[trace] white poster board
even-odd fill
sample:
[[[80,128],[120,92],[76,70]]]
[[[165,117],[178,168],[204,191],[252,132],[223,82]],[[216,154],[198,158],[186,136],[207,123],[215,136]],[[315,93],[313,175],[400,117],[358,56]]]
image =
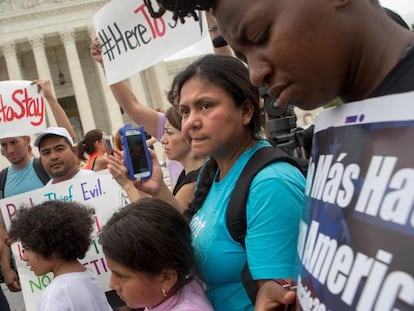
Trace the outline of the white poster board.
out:
[[[45,103],[46,101],[42,94],[37,91],[37,85],[30,85],[31,81],[0,81],[0,138],[9,137],[14,137],[34,134],[39,132],[46,128],[45,109]]]
[[[105,291],[109,290],[109,284],[110,272],[107,267],[105,259],[100,245],[97,241],[97,235],[112,213],[129,202],[125,193],[106,170],[94,174],[71,180],[53,185],[48,185],[43,188],[1,200],[0,201],[0,207],[7,230],[17,209],[23,206],[29,207],[42,202],[51,200],[72,201],[78,202],[90,207],[94,208],[95,212],[94,218],[95,222],[93,236],[93,241],[87,253],[85,258],[81,260],[85,267],[95,273]],[[52,274],[37,276],[28,268],[22,258],[22,248],[20,242],[12,243],[12,250],[21,283],[23,296],[25,305],[27,311],[36,311],[37,300],[42,291],[49,285],[53,278]]]
[[[183,24],[172,19],[172,12],[167,12],[160,18],[153,19],[142,0],[112,0],[94,15],[93,22],[97,36],[102,45],[102,54],[107,81],[110,85],[125,79],[147,68],[160,62],[187,47],[201,40],[206,36],[209,36],[206,19],[204,13],[199,13],[200,20],[196,22],[190,18]]]

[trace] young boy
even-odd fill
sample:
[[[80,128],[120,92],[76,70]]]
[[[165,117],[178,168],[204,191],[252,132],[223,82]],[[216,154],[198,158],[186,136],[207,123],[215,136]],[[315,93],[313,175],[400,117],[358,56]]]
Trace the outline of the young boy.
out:
[[[12,222],[9,232],[9,238],[13,241],[19,240],[22,244],[23,250],[23,259],[34,273],[38,276],[53,272],[54,279],[41,295],[38,302],[37,310],[61,310],[92,311],[111,310],[103,290],[94,275],[84,267],[78,258],[83,258],[90,245],[93,226],[90,210],[85,207],[73,202],[48,201],[30,208],[21,208]]]

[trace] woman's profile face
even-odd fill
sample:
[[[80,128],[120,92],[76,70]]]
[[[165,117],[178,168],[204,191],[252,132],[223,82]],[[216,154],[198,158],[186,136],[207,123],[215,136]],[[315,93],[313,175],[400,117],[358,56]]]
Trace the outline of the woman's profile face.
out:
[[[189,143],[184,137],[179,129],[175,128],[167,121],[166,121],[164,129],[164,133],[160,141],[163,145],[166,156],[171,160],[175,160],[179,161],[183,159],[191,152],[191,148]]]
[[[179,110],[182,116],[182,133],[190,143],[193,151],[196,156],[203,157],[207,156],[220,157],[226,157],[235,147],[240,145],[250,134],[248,125],[252,116],[241,106],[236,106],[235,102],[228,92],[221,87],[201,78],[196,76],[185,82],[180,92]]]

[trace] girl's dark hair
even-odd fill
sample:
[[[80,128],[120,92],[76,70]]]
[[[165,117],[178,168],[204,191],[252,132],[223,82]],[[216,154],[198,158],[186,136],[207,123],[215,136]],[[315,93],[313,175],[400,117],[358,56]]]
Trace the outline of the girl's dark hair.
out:
[[[181,131],[181,116],[178,111],[176,106],[171,106],[165,113],[165,115],[169,123],[176,129]]]
[[[219,87],[226,91],[233,100],[234,104],[238,107],[242,106],[247,102],[253,106],[254,110],[249,126],[251,135],[253,139],[259,139],[261,130],[261,115],[259,101],[259,92],[257,88],[250,83],[248,69],[244,63],[234,57],[214,54],[209,54],[197,60],[184,69],[179,75],[176,84],[177,93],[180,94],[182,88],[186,82],[195,77],[202,79],[209,83]],[[208,193],[218,166],[214,159],[210,157],[203,170],[203,174],[200,179],[194,199],[185,212],[185,216],[191,218],[201,206]]]
[[[85,154],[86,152],[89,156],[90,155],[96,151],[95,145],[94,145],[96,141],[99,141],[103,139],[103,131],[99,129],[93,129],[95,130],[91,130],[85,134],[83,140],[78,143],[77,148],[77,157],[81,160],[85,161],[86,159]]]
[[[104,254],[115,261],[131,269],[157,276],[165,269],[174,269],[177,273],[177,282],[174,288],[174,292],[179,291],[187,282],[190,275],[196,271],[195,258],[191,236],[191,230],[186,220],[181,213],[165,202],[154,198],[144,198],[126,206],[112,215],[102,230],[98,240],[102,245]]]
[[[23,207],[17,211],[16,216],[13,218],[9,232],[9,237],[13,240],[20,240],[23,246],[39,254],[46,259],[50,259],[53,256],[66,260],[74,260],[84,257],[91,243],[91,234],[93,230],[93,223],[92,216],[93,210],[74,202],[48,201],[32,207]]]

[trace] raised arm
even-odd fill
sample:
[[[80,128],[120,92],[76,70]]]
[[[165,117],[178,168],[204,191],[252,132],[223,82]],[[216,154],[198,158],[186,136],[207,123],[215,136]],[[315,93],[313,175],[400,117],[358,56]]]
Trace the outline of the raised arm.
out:
[[[157,137],[158,113],[154,110],[146,106],[139,101],[134,94],[126,81],[122,81],[109,86],[117,102],[133,121],[138,124],[144,126],[146,132],[148,132],[152,136]],[[99,41],[95,38],[92,42],[90,47],[90,51],[92,58],[104,68],[101,53],[101,49]]]
[[[63,108],[61,107],[53,93],[50,80],[45,80],[38,79],[31,82],[32,85],[37,85],[38,92],[43,92],[43,95],[46,99],[59,127],[63,127],[67,129],[72,138],[75,138],[75,133],[67,115]]]
[[[9,247],[6,243],[6,239],[7,233],[1,213],[0,214],[0,263],[4,279],[6,284],[10,291],[15,292],[20,291],[21,287],[19,279],[17,274],[11,267],[11,251]]]

